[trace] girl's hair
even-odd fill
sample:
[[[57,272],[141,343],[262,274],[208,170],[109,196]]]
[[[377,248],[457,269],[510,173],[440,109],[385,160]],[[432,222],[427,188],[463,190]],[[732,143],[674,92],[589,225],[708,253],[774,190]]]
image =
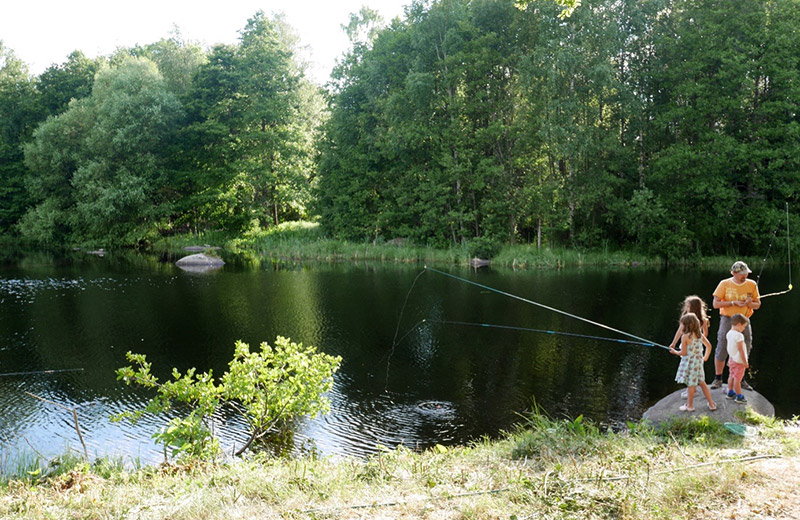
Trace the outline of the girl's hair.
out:
[[[680,322],[683,327],[684,333],[690,334],[696,338],[699,338],[701,335],[701,325],[699,320],[695,314],[691,313],[687,313],[680,318]]]
[[[701,298],[695,295],[690,295],[685,298],[683,304],[681,314],[684,315],[691,313],[697,317],[701,325],[708,322],[707,311],[707,305]]]

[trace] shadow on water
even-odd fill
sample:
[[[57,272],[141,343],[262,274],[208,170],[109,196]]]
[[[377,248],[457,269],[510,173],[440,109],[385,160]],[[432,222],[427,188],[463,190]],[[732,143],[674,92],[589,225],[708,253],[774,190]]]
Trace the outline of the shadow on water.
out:
[[[611,425],[638,418],[647,407],[673,390],[677,359],[658,348],[519,330],[457,325],[447,321],[508,326],[599,336],[614,335],[592,325],[427,271],[408,293],[421,265],[277,263],[221,253],[227,264],[209,274],[187,273],[173,265],[178,257],[109,252],[101,256],[75,250],[64,256],[49,254],[26,255],[3,261],[0,270],[0,373],[83,368],[80,372],[0,377],[0,452],[13,454],[33,448],[47,457],[80,446],[68,412],[30,397],[28,392],[77,410],[90,454],[118,455],[157,463],[162,455],[149,436],[164,425],[164,419],[147,417],[136,425],[110,423],[110,414],[141,407],[149,394],[117,382],[113,371],[126,364],[125,351],[145,353],[159,378],[169,377],[172,367],[224,373],[239,338],[253,346],[281,335],[344,358],[330,397],[333,409],[327,416],[300,421],[294,436],[295,446],[325,454],[366,455],[383,446],[405,445],[414,448],[461,443],[512,428],[533,400],[553,417],[582,415]],[[563,310],[661,344],[669,343],[676,328],[680,302],[686,294],[699,294],[707,299],[724,273],[692,270],[652,270],[619,268],[546,271],[450,270],[458,276]],[[753,382],[784,418],[799,413],[797,378],[786,377],[800,366],[798,339],[787,326],[800,311],[794,294],[767,302],[754,318]],[[219,416],[218,426],[226,452],[245,441],[244,425],[234,416]],[[766,270],[761,284],[781,285],[786,273]],[[717,316],[712,315],[712,330],[716,330]]]

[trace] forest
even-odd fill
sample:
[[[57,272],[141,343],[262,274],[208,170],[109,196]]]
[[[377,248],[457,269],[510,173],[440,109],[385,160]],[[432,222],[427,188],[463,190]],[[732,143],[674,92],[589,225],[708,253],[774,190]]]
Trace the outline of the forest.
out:
[[[668,258],[722,254],[762,255],[778,231],[797,227],[800,179],[800,0],[586,0],[565,17],[561,6],[547,0],[438,0],[410,2],[403,17],[385,23],[369,7],[353,14],[346,30],[352,44],[323,88],[306,79],[293,30],[280,18],[259,12],[245,22],[238,43],[205,48],[174,35],[149,45],[118,49],[113,55],[90,59],[78,50],[37,76],[0,41],[0,233],[9,240],[45,246],[95,245],[145,247],[161,236],[217,230],[240,236],[293,220],[317,220],[326,235],[343,240],[379,242],[400,238],[416,244],[446,247],[478,241],[592,249],[634,250]]]

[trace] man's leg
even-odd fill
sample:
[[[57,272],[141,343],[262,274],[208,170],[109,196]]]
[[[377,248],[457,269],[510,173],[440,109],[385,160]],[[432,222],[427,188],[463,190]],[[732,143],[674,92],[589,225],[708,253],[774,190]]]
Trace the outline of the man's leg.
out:
[[[730,317],[726,316],[721,316],[717,337],[717,342],[714,359],[715,371],[715,376],[713,382],[708,386],[712,389],[716,389],[722,387],[722,377],[727,357],[727,340],[726,335],[731,328]]]

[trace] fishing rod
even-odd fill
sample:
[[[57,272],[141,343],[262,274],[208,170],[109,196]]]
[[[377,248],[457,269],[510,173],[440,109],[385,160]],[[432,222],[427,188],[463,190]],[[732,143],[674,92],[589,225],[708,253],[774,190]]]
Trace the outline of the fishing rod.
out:
[[[425,269],[478,287],[540,307],[588,323],[637,340],[643,344],[651,345],[670,350],[668,346],[656,343],[640,337],[582,317],[567,312],[535,301],[531,300],[503,291],[448,273],[426,266]]]
[[[59,373],[66,372],[83,371],[85,368],[71,368],[69,369],[58,369],[37,371],[19,372],[4,373],[0,373],[0,377],[9,376],[37,375]]]
[[[793,288],[791,276],[791,255],[790,246],[789,223],[789,215],[788,202],[785,203],[786,219],[786,229],[787,251],[788,277],[789,278],[788,289],[781,291],[766,294],[759,297],[762,299],[768,297],[780,295],[790,292]],[[756,284],[758,284],[774,240],[777,235],[777,228],[776,228],[767,250],[767,252],[762,262],[761,268],[756,279]]]

